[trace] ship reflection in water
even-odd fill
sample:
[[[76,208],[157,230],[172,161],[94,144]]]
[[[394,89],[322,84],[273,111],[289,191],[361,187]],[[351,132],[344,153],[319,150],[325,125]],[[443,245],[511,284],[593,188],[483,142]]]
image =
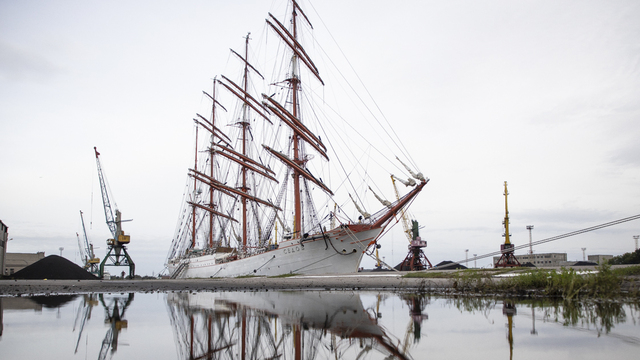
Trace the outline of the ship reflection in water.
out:
[[[168,294],[167,300],[171,319],[182,359],[248,359],[267,358],[300,359],[363,358],[371,352],[381,354],[383,358],[409,359],[408,348],[377,323],[378,315],[375,309],[364,309],[359,294],[342,292],[308,291],[301,292],[201,293],[197,294],[183,293]]]
[[[635,358],[640,348],[640,301],[563,301],[430,296],[426,294],[378,292],[308,291],[269,292],[209,292],[93,294],[10,298],[0,296],[0,353],[3,358],[174,359],[414,359],[446,357],[459,358],[565,358],[598,359],[606,357]]]

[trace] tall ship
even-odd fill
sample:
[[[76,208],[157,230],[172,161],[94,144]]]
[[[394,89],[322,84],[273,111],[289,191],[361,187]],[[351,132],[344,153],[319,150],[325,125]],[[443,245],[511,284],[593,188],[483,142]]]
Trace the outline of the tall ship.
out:
[[[371,255],[385,231],[415,199],[429,180],[400,160],[398,153],[406,162],[408,157],[403,147],[397,153],[376,149],[395,143],[375,140],[382,133],[368,126],[356,129],[354,123],[327,105],[324,80],[302,42],[314,28],[298,1],[292,0],[287,5],[288,20],[282,21],[270,13],[266,19],[267,41],[274,47],[265,49],[265,55],[254,55],[250,33],[245,38],[243,51],[231,51],[230,57],[239,65],[236,77],[221,75],[214,79],[211,92],[202,92],[207,102],[207,115],[196,114],[194,118],[196,144],[177,226],[166,260],[166,266],[172,278],[201,278],[252,275],[274,276],[286,274],[340,274],[357,272],[364,255]],[[407,193],[391,202],[384,199],[372,179],[387,180],[390,173],[369,169],[369,165],[389,163],[404,174]],[[282,60],[263,67],[273,72],[270,77],[264,76],[262,68],[251,59]],[[378,211],[369,215],[365,203],[376,198]],[[317,43],[312,42],[312,48],[322,55]],[[364,160],[364,154],[373,155],[373,160]],[[367,149],[358,148],[362,142]]]

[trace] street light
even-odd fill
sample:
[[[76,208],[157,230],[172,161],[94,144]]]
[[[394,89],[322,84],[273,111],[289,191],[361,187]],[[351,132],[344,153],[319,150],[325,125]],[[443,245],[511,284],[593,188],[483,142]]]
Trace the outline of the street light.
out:
[[[532,232],[531,232],[534,227],[533,225],[528,225],[527,224],[526,229],[529,230],[530,244],[530,250],[529,255],[531,255],[533,254],[532,245]]]

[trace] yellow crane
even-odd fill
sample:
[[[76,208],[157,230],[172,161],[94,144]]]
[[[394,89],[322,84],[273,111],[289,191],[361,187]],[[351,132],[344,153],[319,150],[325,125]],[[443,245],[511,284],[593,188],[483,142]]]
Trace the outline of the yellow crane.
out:
[[[504,181],[505,210],[505,217],[503,223],[505,230],[505,234],[503,235],[505,238],[505,242],[501,246],[501,256],[494,266],[495,268],[502,267],[514,267],[521,266],[514,254],[514,245],[510,242],[509,222],[508,199],[507,181]]]
[[[403,227],[404,232],[409,242],[413,241],[411,231],[412,233],[411,226],[409,225],[409,221],[407,218],[406,214],[406,210],[403,208],[400,213],[401,222]],[[399,200],[400,198],[399,192],[396,185],[396,179],[394,175],[391,175],[391,178],[393,185],[396,197],[396,200]]]
[[[80,215],[82,224],[84,239],[84,247],[77,232],[78,241],[81,256],[83,257],[84,269],[95,275],[99,275],[99,269],[100,259],[95,256],[94,251],[93,244],[89,242],[86,232],[85,223],[84,225],[83,214],[80,210]]]
[[[96,147],[94,147],[99,179],[105,214],[106,222],[112,234],[113,238],[107,240],[107,245],[108,249],[106,255],[100,264],[99,271],[99,277],[104,278],[104,266],[125,266],[129,267],[129,277],[133,278],[135,274],[135,264],[129,255],[126,247],[130,242],[130,235],[126,235],[122,229],[121,223],[128,220],[121,220],[121,212],[116,208],[114,218],[113,214],[109,194],[99,158],[100,153],[98,152]]]

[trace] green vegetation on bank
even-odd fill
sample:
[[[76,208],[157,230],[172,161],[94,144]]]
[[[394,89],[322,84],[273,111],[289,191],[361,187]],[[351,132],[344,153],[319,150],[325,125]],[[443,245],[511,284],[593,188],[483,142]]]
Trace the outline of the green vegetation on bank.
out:
[[[297,276],[299,274],[294,273],[290,273],[288,274],[284,274],[273,276],[269,276],[269,278],[285,278]]]
[[[623,293],[621,287],[625,276],[640,275],[640,266],[612,269],[610,265],[605,264],[596,268],[591,272],[578,272],[572,268],[562,268],[558,271],[546,269],[517,269],[475,270],[471,269],[455,272],[427,272],[411,273],[404,276],[406,278],[449,278],[453,280],[453,288],[457,291],[483,293],[507,293],[519,295],[536,295],[558,297],[568,300],[580,297],[608,298],[624,295],[636,296],[640,293],[637,287]],[[508,272],[514,276],[496,278],[496,275],[507,274]]]
[[[452,270],[445,271],[435,271],[413,272],[408,273],[402,276],[404,278],[454,278],[459,277],[460,271]],[[514,271],[511,269],[507,268],[505,269],[484,269],[478,270],[472,269],[462,270],[463,273],[467,274],[472,277],[479,276],[493,276],[506,273]]]
[[[234,277],[240,279],[247,278],[257,278],[261,277],[276,278],[284,278],[291,277],[299,275],[295,273],[290,273],[288,274],[284,274],[273,276],[254,275],[252,274],[238,276]]]
[[[640,275],[640,266],[629,266],[631,267],[626,267],[613,269],[613,271],[616,275],[623,276],[635,276]]]
[[[636,250],[636,251],[613,257],[613,258],[608,261],[609,265],[631,264],[640,264],[640,249]]]
[[[533,289],[540,292],[545,295],[550,296],[561,297],[568,300],[581,296],[596,297],[612,297],[620,294],[620,287],[622,283],[622,276],[618,275],[612,271],[610,265],[603,265],[598,267],[596,272],[580,273],[576,272],[572,267],[568,269],[563,267],[560,271],[529,271],[521,275],[508,278],[496,283],[497,287],[510,292],[520,293],[529,291]]]

